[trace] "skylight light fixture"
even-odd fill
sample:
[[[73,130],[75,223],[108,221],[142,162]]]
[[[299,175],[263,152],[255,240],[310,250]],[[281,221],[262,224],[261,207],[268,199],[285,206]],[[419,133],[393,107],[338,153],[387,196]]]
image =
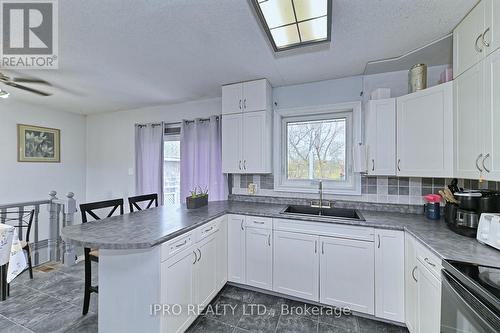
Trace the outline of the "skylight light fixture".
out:
[[[4,99],[9,97],[10,94],[7,91],[0,89],[0,98],[4,98]]]
[[[276,52],[303,46],[330,41],[331,39],[331,32],[332,0],[250,0],[254,6],[263,27],[273,47]]]

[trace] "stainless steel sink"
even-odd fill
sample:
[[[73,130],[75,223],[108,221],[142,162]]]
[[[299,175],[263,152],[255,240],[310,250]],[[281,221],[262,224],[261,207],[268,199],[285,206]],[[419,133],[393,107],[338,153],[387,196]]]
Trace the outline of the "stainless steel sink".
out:
[[[323,208],[307,206],[297,205],[289,205],[280,213],[285,215],[302,216],[307,216],[331,219],[354,220],[363,221],[365,220],[361,214],[361,213],[354,209],[332,208]]]

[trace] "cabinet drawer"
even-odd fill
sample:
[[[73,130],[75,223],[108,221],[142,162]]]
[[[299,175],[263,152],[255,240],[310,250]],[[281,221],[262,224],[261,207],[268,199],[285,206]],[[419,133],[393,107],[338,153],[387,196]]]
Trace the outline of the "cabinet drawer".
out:
[[[274,219],[274,226],[275,230],[317,235],[328,236],[334,237],[368,241],[374,241],[374,228],[370,227],[356,226],[341,224],[337,224],[325,222],[314,222],[283,219]]]
[[[424,245],[417,241],[416,244],[416,254],[417,258],[421,263],[424,266],[434,275],[441,281],[441,277],[442,261],[438,256],[433,253]]]
[[[188,233],[184,234],[173,239],[161,245],[161,260],[162,262],[166,260],[176,254],[190,247],[195,243],[193,231]]]
[[[250,216],[246,216],[245,219],[245,226],[247,227],[265,229],[272,229],[272,224],[273,226],[272,220],[271,218],[267,218]]]
[[[202,240],[209,236],[218,231],[220,227],[220,223],[223,221],[222,218],[218,218],[214,220],[207,223],[196,229],[197,238],[197,242]]]

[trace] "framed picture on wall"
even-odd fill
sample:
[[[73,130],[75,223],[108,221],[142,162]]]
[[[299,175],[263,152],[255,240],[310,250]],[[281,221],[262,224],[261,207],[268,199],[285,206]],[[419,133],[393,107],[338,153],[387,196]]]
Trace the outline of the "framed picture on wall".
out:
[[[17,124],[18,140],[18,162],[51,162],[56,163],[60,162],[60,130],[56,129],[29,125],[21,124]]]

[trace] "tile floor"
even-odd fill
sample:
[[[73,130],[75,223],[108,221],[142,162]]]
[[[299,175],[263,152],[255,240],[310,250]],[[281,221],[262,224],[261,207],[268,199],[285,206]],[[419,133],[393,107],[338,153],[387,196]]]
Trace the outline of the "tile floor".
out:
[[[81,315],[83,301],[84,275],[84,269],[83,262],[71,267],[56,264],[54,271],[48,272],[34,271],[34,279],[30,281],[28,272],[26,271],[15,279],[10,285],[10,297],[5,301],[0,303],[0,332],[10,333],[19,332],[83,332],[88,333],[97,332],[97,294],[92,294],[90,312],[85,316]],[[93,278],[97,280],[97,264],[93,270]]]
[[[322,332],[337,333],[402,333],[408,331],[403,328],[351,315],[336,316],[327,314],[301,313],[297,309],[294,314],[283,312],[282,309],[303,308],[305,304],[310,311],[311,305],[227,285],[214,299],[208,311],[194,322],[187,331],[191,333],[211,332],[229,332],[233,333],[256,332],[318,333]],[[92,295],[90,311],[87,316],[82,316],[83,282],[84,271],[83,262],[70,268],[55,264],[56,270],[49,272],[34,271],[34,280],[30,280],[27,271],[17,278],[11,285],[11,295],[8,300],[0,303],[0,332],[12,333],[21,332],[97,332],[97,294]],[[93,267],[93,278],[97,281],[97,266]],[[260,303],[260,313],[255,305]],[[225,314],[220,310],[225,308],[227,310]]]

